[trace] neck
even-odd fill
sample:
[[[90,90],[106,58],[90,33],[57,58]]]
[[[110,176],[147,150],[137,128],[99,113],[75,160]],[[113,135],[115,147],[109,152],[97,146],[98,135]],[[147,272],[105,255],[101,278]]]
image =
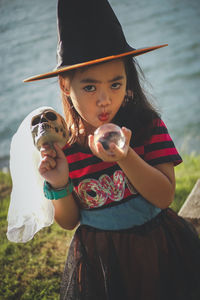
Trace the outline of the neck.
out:
[[[91,134],[93,134],[96,128],[87,123],[85,120],[81,120],[80,126],[79,129],[79,136],[77,140],[77,141],[80,145],[84,147],[88,147],[88,136]]]
[[[91,135],[89,134],[93,134],[96,129],[95,127],[89,124],[84,120],[82,120],[82,123],[80,127],[80,130],[83,130],[83,134],[86,136]]]

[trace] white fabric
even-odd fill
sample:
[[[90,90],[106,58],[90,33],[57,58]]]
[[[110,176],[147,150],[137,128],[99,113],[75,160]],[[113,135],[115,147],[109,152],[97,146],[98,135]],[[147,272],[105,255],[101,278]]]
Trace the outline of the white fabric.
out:
[[[8,214],[8,221],[7,238],[13,242],[20,242],[24,243],[32,239],[37,232],[44,227],[50,226],[54,221],[54,207],[51,200],[46,199],[43,194],[43,188],[44,178],[39,174],[38,167],[40,157],[40,153],[34,145],[30,128],[31,124],[31,120],[33,116],[40,113],[44,109],[53,109],[50,107],[40,107],[29,114],[20,125],[16,133],[12,138],[10,154],[10,169],[13,187],[12,188],[10,203]]]

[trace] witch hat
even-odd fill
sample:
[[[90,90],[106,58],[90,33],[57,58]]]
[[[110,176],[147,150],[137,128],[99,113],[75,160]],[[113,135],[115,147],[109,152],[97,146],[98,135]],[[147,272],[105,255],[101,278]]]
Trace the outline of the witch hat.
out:
[[[57,67],[52,71],[25,79],[24,82],[34,81],[56,76],[70,70],[86,66],[127,56],[137,56],[162,47],[167,46],[167,44],[143,48],[135,49],[128,44],[125,38],[121,25],[107,0],[58,0],[58,8],[57,12],[58,28]]]

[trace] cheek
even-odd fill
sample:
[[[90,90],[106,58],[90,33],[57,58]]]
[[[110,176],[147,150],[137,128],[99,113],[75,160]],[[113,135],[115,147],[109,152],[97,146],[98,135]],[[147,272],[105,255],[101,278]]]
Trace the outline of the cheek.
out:
[[[79,103],[76,101],[72,101],[73,105],[75,109],[79,114],[80,116],[81,114],[82,108],[80,104],[81,103]]]
[[[74,93],[73,90],[70,94],[70,97],[73,105],[75,109],[79,112],[80,108],[80,101],[78,101],[79,97],[80,96],[76,93]]]
[[[117,97],[113,96],[114,101],[113,102],[114,106],[119,108],[122,104],[124,100],[126,93],[126,92],[127,91],[123,90],[117,95],[115,96]]]
[[[72,101],[72,103],[74,107],[78,113],[82,118],[86,118],[84,117],[87,116],[88,112],[88,105],[86,101],[83,100],[85,99],[80,100],[80,98],[78,102],[77,97],[71,97]]]

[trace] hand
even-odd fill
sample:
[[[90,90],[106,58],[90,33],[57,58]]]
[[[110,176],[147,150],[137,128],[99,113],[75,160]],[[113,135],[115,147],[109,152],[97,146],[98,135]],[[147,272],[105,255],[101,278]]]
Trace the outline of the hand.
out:
[[[113,153],[111,154],[109,154],[104,148],[103,146],[99,141],[95,146],[94,141],[94,137],[93,135],[89,135],[88,139],[88,143],[90,148],[94,155],[95,155],[104,161],[109,162],[116,162],[126,158],[129,148],[130,141],[132,133],[131,130],[128,129],[124,127],[122,127],[122,130],[125,136],[125,144],[123,148],[122,149],[117,146],[116,144],[112,143],[110,145],[109,151]]]
[[[53,188],[59,188],[64,186],[67,184],[69,175],[69,170],[67,161],[65,156],[61,148],[56,144],[54,144],[54,148],[53,149],[50,145],[46,144],[47,145],[43,145],[40,151],[42,159],[39,165],[39,171],[42,176],[51,184]]]

